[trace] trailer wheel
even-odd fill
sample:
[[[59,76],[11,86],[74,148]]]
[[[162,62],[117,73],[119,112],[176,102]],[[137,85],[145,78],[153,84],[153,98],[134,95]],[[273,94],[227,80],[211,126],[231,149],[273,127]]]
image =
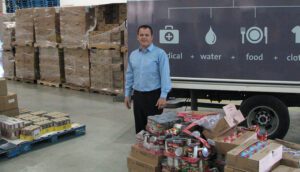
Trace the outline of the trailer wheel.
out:
[[[268,138],[283,138],[286,134],[289,128],[290,121],[288,109],[286,105],[279,99],[275,97],[266,95],[260,95],[258,96],[254,96],[247,99],[243,101],[240,107],[240,109],[246,118],[244,125],[248,126],[257,125],[264,126],[266,129],[268,133]]]

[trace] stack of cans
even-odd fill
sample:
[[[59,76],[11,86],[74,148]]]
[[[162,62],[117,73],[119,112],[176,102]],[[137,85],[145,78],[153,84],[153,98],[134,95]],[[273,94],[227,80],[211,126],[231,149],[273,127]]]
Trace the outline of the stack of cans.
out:
[[[0,124],[1,132],[2,136],[8,139],[13,140],[17,139],[19,138],[21,127],[22,129],[25,125],[24,121],[20,119],[13,118],[4,116],[0,116]]]
[[[165,133],[165,130],[172,128],[175,123],[180,123],[181,119],[178,117],[176,112],[166,112],[160,115],[150,116],[148,118],[146,129],[153,134],[160,135]]]

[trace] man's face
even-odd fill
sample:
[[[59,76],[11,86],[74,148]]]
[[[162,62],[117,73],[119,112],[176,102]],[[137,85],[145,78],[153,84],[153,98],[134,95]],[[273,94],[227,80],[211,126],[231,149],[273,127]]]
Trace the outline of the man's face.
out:
[[[151,35],[151,30],[148,28],[140,28],[137,36],[137,40],[139,41],[140,45],[142,48],[146,48],[152,43],[153,39],[153,35]]]

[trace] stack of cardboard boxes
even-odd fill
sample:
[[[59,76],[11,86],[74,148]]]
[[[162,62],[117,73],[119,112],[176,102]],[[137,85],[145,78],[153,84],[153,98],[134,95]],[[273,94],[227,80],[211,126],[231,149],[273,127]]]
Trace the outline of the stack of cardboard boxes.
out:
[[[90,88],[90,65],[89,52],[87,48],[88,38],[89,31],[93,30],[96,24],[95,19],[95,12],[93,7],[64,7],[66,8],[61,8],[60,13],[61,42],[61,46],[64,50],[64,66],[66,83],[65,86],[76,86],[86,88]]]
[[[34,8],[34,24],[36,41],[35,46],[39,48],[39,58],[40,80],[37,82],[47,82],[61,84],[64,80],[64,75],[63,54],[62,49],[57,48],[60,41],[59,13],[59,8]]]
[[[120,51],[116,50],[91,49],[90,51],[91,65],[91,90],[94,91],[105,91],[117,94],[119,94],[123,92],[123,81],[122,62],[120,56]]]
[[[14,79],[15,75],[15,65],[14,48],[13,43],[15,40],[15,18],[14,14],[4,14],[3,13],[1,26],[2,30],[2,39],[3,43],[2,47],[3,51],[2,50],[3,61],[4,75],[5,77],[10,79]]]
[[[122,94],[124,86],[124,62],[127,68],[127,53],[120,48],[127,44],[127,31],[125,25],[125,21],[127,14],[127,4],[112,4],[92,7],[80,7],[46,8],[24,9],[17,10],[16,17],[15,41],[12,45],[16,45],[15,52],[16,74],[17,80],[28,81],[37,81],[44,85],[51,85],[51,83],[68,88],[80,90],[87,90],[91,88],[93,91],[106,92],[116,94]],[[5,55],[4,65],[6,76],[10,75],[14,77],[13,63],[13,54],[8,51]],[[13,31],[10,27],[6,32],[5,46],[7,50],[11,50],[11,44]]]
[[[16,93],[8,92],[7,88],[7,84],[5,79],[4,78],[0,78],[0,114],[10,116],[15,116],[19,114],[19,110],[18,105],[17,95]]]
[[[125,18],[127,13],[127,9],[126,4],[112,4],[114,5],[97,6],[95,12],[96,10],[97,25],[96,30],[90,32],[89,37],[89,45],[91,57],[91,91],[103,91],[108,92],[114,94],[119,94],[123,92],[124,82],[124,78],[123,74],[124,68],[124,62],[122,54],[120,50],[124,38],[122,36],[122,29],[124,26]]]
[[[130,154],[127,159],[128,171],[131,172],[160,172],[161,170],[161,166],[160,164],[163,158],[163,154],[156,154],[149,151],[137,145],[133,145],[131,148],[131,150]]]
[[[16,48],[15,60],[16,66],[16,75],[17,79],[31,81],[35,81],[38,77],[39,72],[38,71],[38,60],[36,50],[33,45],[34,41],[35,41],[34,30],[34,20],[33,22],[34,10],[32,9],[21,9],[16,11],[16,29],[15,34],[16,42],[15,40]]]

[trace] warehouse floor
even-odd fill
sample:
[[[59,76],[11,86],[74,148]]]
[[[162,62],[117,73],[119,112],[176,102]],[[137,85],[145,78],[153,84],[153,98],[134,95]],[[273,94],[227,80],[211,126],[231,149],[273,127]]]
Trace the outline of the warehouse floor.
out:
[[[19,107],[25,107],[33,111],[43,110],[48,111],[57,111],[69,113],[73,121],[79,122],[87,125],[87,131],[86,135],[32,151],[12,159],[0,159],[0,172],[58,172],[127,172],[126,158],[130,150],[130,146],[135,142],[134,122],[133,118],[132,111],[126,110],[122,103],[113,102],[113,97],[76,91],[60,88],[47,87],[38,85],[9,81],[8,86],[9,90],[18,93]],[[285,139],[300,143],[300,138],[296,131],[300,129],[300,108],[290,108],[291,118],[291,125],[290,130]]]

